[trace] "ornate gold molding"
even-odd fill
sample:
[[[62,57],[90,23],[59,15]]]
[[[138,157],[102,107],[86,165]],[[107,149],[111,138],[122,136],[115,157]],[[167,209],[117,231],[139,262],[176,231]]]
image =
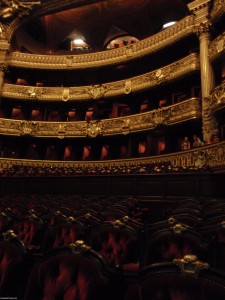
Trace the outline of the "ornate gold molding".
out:
[[[223,54],[224,54],[225,50],[225,33],[224,33],[219,36],[213,41],[210,43],[209,48],[209,58],[211,62],[212,62],[218,58]]]
[[[193,1],[188,4],[187,5],[191,13],[195,15],[195,21],[196,25],[199,24],[204,23],[208,21],[209,10],[211,2],[211,0],[197,0]]]
[[[65,122],[50,122],[32,121],[4,119],[0,119],[0,134],[9,135],[30,135],[38,137],[58,137],[62,138],[67,137],[95,137],[99,135],[107,136],[108,135],[128,134],[130,132],[134,132],[154,129],[159,126],[168,126],[188,120],[201,117],[201,106],[200,99],[196,98],[192,98],[180,103],[159,109],[155,109],[149,112],[128,116],[130,117],[123,117],[85,122],[87,121]]]
[[[148,55],[174,43],[195,32],[194,16],[187,16],[187,17],[168,28],[148,38],[129,46],[111,50],[81,55],[47,55],[29,54],[13,52],[8,55],[8,65],[13,66],[26,68],[49,69],[69,69],[90,68],[94,68],[102,66],[124,63],[126,61],[136,59],[142,56]]]
[[[196,256],[192,254],[187,254],[189,255],[185,255],[182,259],[174,259],[173,262],[177,264],[180,268],[183,273],[185,273],[197,275],[201,270],[209,268],[209,264],[198,260],[197,256]]]
[[[87,136],[92,138],[96,137],[100,135],[102,135],[103,131],[104,122],[100,121],[91,121],[86,123],[86,132]]]
[[[222,84],[218,86],[212,91],[210,99],[210,103],[211,111],[214,112],[225,108],[225,83],[222,83]]]
[[[0,158],[0,170],[1,174],[5,170],[12,170],[16,167],[26,168],[34,168],[42,170],[44,169],[51,170],[59,170],[62,168],[69,171],[67,173],[71,175],[94,174],[102,175],[104,176],[108,174],[148,174],[152,172],[148,165],[158,166],[156,171],[152,170],[155,173],[165,172],[163,171],[177,173],[188,171],[192,172],[200,170],[205,167],[212,171],[217,172],[217,170],[225,170],[225,142],[222,142],[205,146],[201,148],[164,155],[155,156],[143,158],[123,159],[103,161],[52,161],[16,159],[4,158]],[[32,175],[37,175],[37,172]],[[168,169],[166,167],[168,163]]]
[[[218,19],[225,13],[225,0],[214,0],[213,3],[213,7],[210,14],[210,18],[212,21],[216,21]]]
[[[11,21],[17,17],[21,18],[27,16],[31,12],[34,7],[41,4],[41,1],[26,1],[26,2],[18,0],[3,0],[1,1],[0,10],[0,21],[4,22],[2,23],[7,23]]]
[[[127,94],[129,91],[128,87],[132,88],[132,92],[136,92],[152,88],[159,85],[172,81],[172,80],[181,78],[186,75],[199,70],[200,69],[199,56],[195,52],[186,57],[162,68],[142,75],[123,80],[92,86],[87,86],[71,87],[66,89],[63,87],[32,87],[33,92],[37,95],[36,99],[43,101],[65,101],[84,100],[97,99],[117,96]],[[2,97],[16,99],[29,100],[31,87],[29,86],[25,86],[9,84],[4,84],[2,90]]]

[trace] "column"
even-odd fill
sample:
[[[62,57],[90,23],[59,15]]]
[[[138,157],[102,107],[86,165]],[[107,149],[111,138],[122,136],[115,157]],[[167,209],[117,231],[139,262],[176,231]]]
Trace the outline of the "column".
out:
[[[210,36],[209,29],[210,27],[208,23],[202,24],[201,23],[198,29],[200,47],[200,62],[201,82],[202,104],[202,121],[203,139],[206,144],[210,144],[211,137],[217,130],[217,126],[216,121],[211,111],[210,102],[210,94],[215,85],[213,68],[209,60],[209,50]]]

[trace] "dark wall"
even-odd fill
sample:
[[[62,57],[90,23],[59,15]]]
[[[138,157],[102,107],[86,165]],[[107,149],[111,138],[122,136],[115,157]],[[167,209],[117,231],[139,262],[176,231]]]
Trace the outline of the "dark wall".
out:
[[[164,175],[142,175],[136,176],[132,175],[128,176],[93,176],[71,177],[50,177],[34,178],[30,177],[21,178],[23,177],[0,178],[0,190],[1,194],[12,193],[22,193],[55,194],[67,194],[90,195],[106,196],[110,195],[121,196],[134,196],[143,198],[148,197],[159,199],[164,199],[174,197],[210,197],[225,198],[225,174],[179,174],[174,175],[170,174]]]

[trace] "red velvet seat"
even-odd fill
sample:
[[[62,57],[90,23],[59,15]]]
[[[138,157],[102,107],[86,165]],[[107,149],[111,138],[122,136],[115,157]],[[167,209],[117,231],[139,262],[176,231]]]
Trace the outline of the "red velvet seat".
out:
[[[14,224],[13,229],[14,231],[23,242],[27,250],[34,251],[39,251],[42,246],[44,234],[44,225],[41,219],[34,215],[32,215],[30,219],[26,219],[22,221],[18,222]]]
[[[24,282],[26,273],[24,263],[25,251],[20,241],[16,239],[11,239],[13,240],[0,241],[0,298],[3,299],[3,297],[14,297],[19,300],[22,296],[25,283]]]
[[[169,229],[165,229],[161,230],[155,232],[145,239],[143,248],[142,259],[142,267],[156,263],[170,262],[176,258],[182,258],[184,255],[191,254],[197,255],[201,260],[207,260],[208,256],[208,245],[206,240],[199,234],[195,231],[188,228],[180,224],[176,224]]]
[[[0,233],[2,233],[10,228],[12,221],[10,217],[4,212],[0,212]]]
[[[153,265],[143,269],[139,273],[132,277],[132,273],[124,277],[124,282],[127,287],[125,293],[124,300],[203,300],[220,300],[225,299],[225,277],[224,273],[218,272],[210,268],[208,265],[197,260],[192,262],[192,257],[189,263],[190,257],[186,258],[177,263],[165,263]]]
[[[81,251],[75,252],[68,248],[66,248],[60,253],[53,253],[33,268],[28,284],[25,295],[24,300],[47,300],[54,299],[77,300],[105,300],[112,299],[110,295],[110,291],[108,283],[107,270],[105,267],[104,262],[94,251],[85,249]]]
[[[110,267],[115,268],[134,269],[138,269],[139,265],[139,249],[140,245],[137,233],[135,230],[119,221],[113,222],[106,222],[100,227],[98,231],[93,232],[91,241],[90,243],[92,248],[100,254],[101,254],[106,261]]]
[[[75,241],[83,239],[84,235],[84,227],[80,222],[76,221],[71,218],[66,222],[58,224],[49,225],[46,229],[45,241],[44,242],[42,251],[45,252],[55,248],[64,247],[69,245],[75,243]]]

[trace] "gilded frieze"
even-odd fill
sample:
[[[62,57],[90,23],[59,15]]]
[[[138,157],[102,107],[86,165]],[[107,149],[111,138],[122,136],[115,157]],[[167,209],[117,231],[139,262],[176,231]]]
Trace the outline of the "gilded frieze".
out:
[[[194,33],[195,27],[194,23],[195,17],[192,15],[183,19],[172,26],[146,39],[129,46],[96,53],[92,53],[83,55],[65,56],[59,55],[45,55],[29,54],[14,52],[10,53],[8,57],[8,64],[12,66],[28,68],[47,69],[69,69],[88,68],[123,63],[129,60],[138,58],[141,56],[148,55],[176,42],[189,35]]]
[[[225,107],[225,83],[222,84],[218,86],[212,91],[210,99],[210,106],[212,111],[216,111],[220,109]]]
[[[151,111],[126,117],[122,117],[109,119],[105,119],[97,121],[94,120],[89,122],[84,121],[68,122],[58,122],[24,121],[4,119],[0,119],[0,133],[4,134],[19,135],[31,135],[41,137],[87,137],[93,138],[99,135],[103,136],[108,135],[126,134],[133,132],[144,130],[151,130],[159,126],[168,126],[194,118],[201,117],[201,106],[199,98],[193,98],[180,103],[159,109],[155,109]]]
[[[47,175],[46,170],[53,172],[48,175],[61,176],[62,172],[66,171],[67,176],[82,175],[99,175],[128,174],[134,174],[167,173],[198,172],[202,170],[211,172],[213,171],[225,169],[225,142],[220,142],[215,144],[205,146],[198,149],[194,149],[186,151],[182,151],[165,155],[154,156],[143,158],[125,159],[121,160],[95,161],[90,162],[86,161],[52,161],[15,159],[5,158],[0,158],[0,173],[11,171],[13,172],[14,166],[18,172],[18,167],[22,170],[27,168],[31,176]]]
[[[128,94],[132,88],[132,92],[136,92],[152,88],[160,84],[164,84],[173,80],[184,76],[200,69],[199,56],[195,52],[186,57],[162,68],[142,75],[123,80],[98,85],[90,86],[71,87],[66,89],[63,87],[35,87],[34,91],[38,100],[57,101],[64,101],[83,100],[98,99]],[[3,84],[2,97],[9,98],[22,99],[26,100],[30,99],[30,86],[24,86],[8,84]]]
[[[212,10],[210,14],[210,18],[214,21],[220,18],[225,12],[225,0],[214,0],[213,2],[213,6]]]
[[[2,0],[2,2],[0,8],[0,21],[4,22],[3,23],[12,21],[13,19],[17,17],[21,18],[28,15],[31,12],[34,7],[41,4],[41,1],[32,1],[26,2],[18,0]]]
[[[225,50],[225,33],[224,33],[219,36],[213,41],[210,43],[209,48],[209,58],[211,62],[218,58],[223,54],[224,54]]]

